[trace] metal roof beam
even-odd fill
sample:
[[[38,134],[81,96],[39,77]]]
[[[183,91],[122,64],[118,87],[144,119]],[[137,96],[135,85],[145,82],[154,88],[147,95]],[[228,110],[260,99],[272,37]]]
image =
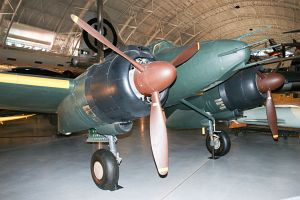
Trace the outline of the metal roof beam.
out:
[[[5,37],[4,35],[3,46],[6,46],[6,42],[8,35],[13,23],[13,21],[22,2],[24,0],[19,0],[19,1],[15,9],[14,8],[14,12],[11,18],[7,31]]]

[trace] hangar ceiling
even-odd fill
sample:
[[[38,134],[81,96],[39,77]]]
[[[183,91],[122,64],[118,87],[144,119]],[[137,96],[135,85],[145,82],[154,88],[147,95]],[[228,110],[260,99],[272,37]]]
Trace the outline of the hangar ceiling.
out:
[[[210,40],[224,38],[224,39],[235,38],[245,33],[271,26],[268,30],[245,39],[246,42],[251,42],[267,38],[274,38],[278,43],[283,42],[291,42],[292,38],[300,40],[300,33],[288,34],[281,34],[282,32],[300,28],[300,0],[258,0],[254,1],[242,0],[188,0],[184,1],[180,0],[104,0],[104,10],[109,16],[111,21],[119,33],[119,35],[125,44],[135,44],[146,45],[158,39],[166,39],[171,41],[178,45],[190,44],[196,41]],[[65,49],[71,45],[76,38],[80,37],[80,30],[74,25],[69,17],[71,13],[82,16],[89,10],[96,11],[96,0],[0,0],[0,35],[2,44],[10,27],[11,21],[21,23],[55,32],[55,39],[53,47],[54,51],[60,53],[66,53]]]

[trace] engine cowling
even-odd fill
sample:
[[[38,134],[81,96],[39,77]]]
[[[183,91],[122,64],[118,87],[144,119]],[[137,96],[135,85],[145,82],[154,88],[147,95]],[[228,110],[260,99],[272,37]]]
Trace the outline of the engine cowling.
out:
[[[240,71],[236,74],[218,87],[220,96],[223,100],[224,104],[229,110],[233,110],[237,109],[239,110],[243,110],[259,106],[265,101],[266,95],[265,93],[261,93],[258,88],[256,84],[257,74],[258,68],[251,68]]]
[[[110,127],[116,127],[112,134],[127,132],[130,131],[129,126],[132,126],[131,120],[149,115],[150,106],[148,97],[139,94],[134,85],[133,78],[133,73],[134,69],[130,63],[122,57],[116,54],[112,54],[107,57],[105,62],[101,64],[93,64],[86,72],[75,79],[74,89],[72,91],[66,98],[59,107],[58,111],[59,121],[59,131],[63,133],[66,132],[71,132],[94,128],[101,130],[101,128],[108,124],[116,124]],[[139,62],[150,62],[154,60],[153,56],[146,47],[129,46],[122,50],[129,56]],[[163,103],[166,99],[167,91],[161,92],[161,99]]]

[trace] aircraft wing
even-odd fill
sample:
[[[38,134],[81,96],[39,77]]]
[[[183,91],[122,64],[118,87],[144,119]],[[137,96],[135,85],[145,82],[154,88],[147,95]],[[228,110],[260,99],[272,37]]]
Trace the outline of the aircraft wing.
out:
[[[278,124],[279,127],[300,128],[300,108],[299,106],[287,105],[276,105],[277,120]],[[260,107],[249,110],[244,111],[244,117],[237,119],[238,122],[241,123],[256,125],[264,125],[268,126],[268,123],[266,113],[266,109],[264,106]]]
[[[63,99],[68,95],[71,90],[73,86],[73,80],[69,79],[63,79],[37,76],[16,74],[4,73],[0,73],[0,109],[14,110],[35,112],[48,113],[56,113],[57,108]]]
[[[200,128],[204,126],[208,126],[208,120],[194,110],[183,110],[177,109],[177,110],[173,112],[170,116],[168,116],[166,123],[168,128],[177,129],[189,129]]]

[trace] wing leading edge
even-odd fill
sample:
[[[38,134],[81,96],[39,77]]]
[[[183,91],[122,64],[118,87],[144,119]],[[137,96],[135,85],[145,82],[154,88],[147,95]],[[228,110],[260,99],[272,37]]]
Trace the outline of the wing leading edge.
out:
[[[73,87],[73,80],[69,79],[62,79],[47,77],[27,75],[15,74],[4,73],[0,73],[0,109],[17,110],[22,111],[26,111],[48,113],[56,113],[58,107],[61,102],[70,92]]]

